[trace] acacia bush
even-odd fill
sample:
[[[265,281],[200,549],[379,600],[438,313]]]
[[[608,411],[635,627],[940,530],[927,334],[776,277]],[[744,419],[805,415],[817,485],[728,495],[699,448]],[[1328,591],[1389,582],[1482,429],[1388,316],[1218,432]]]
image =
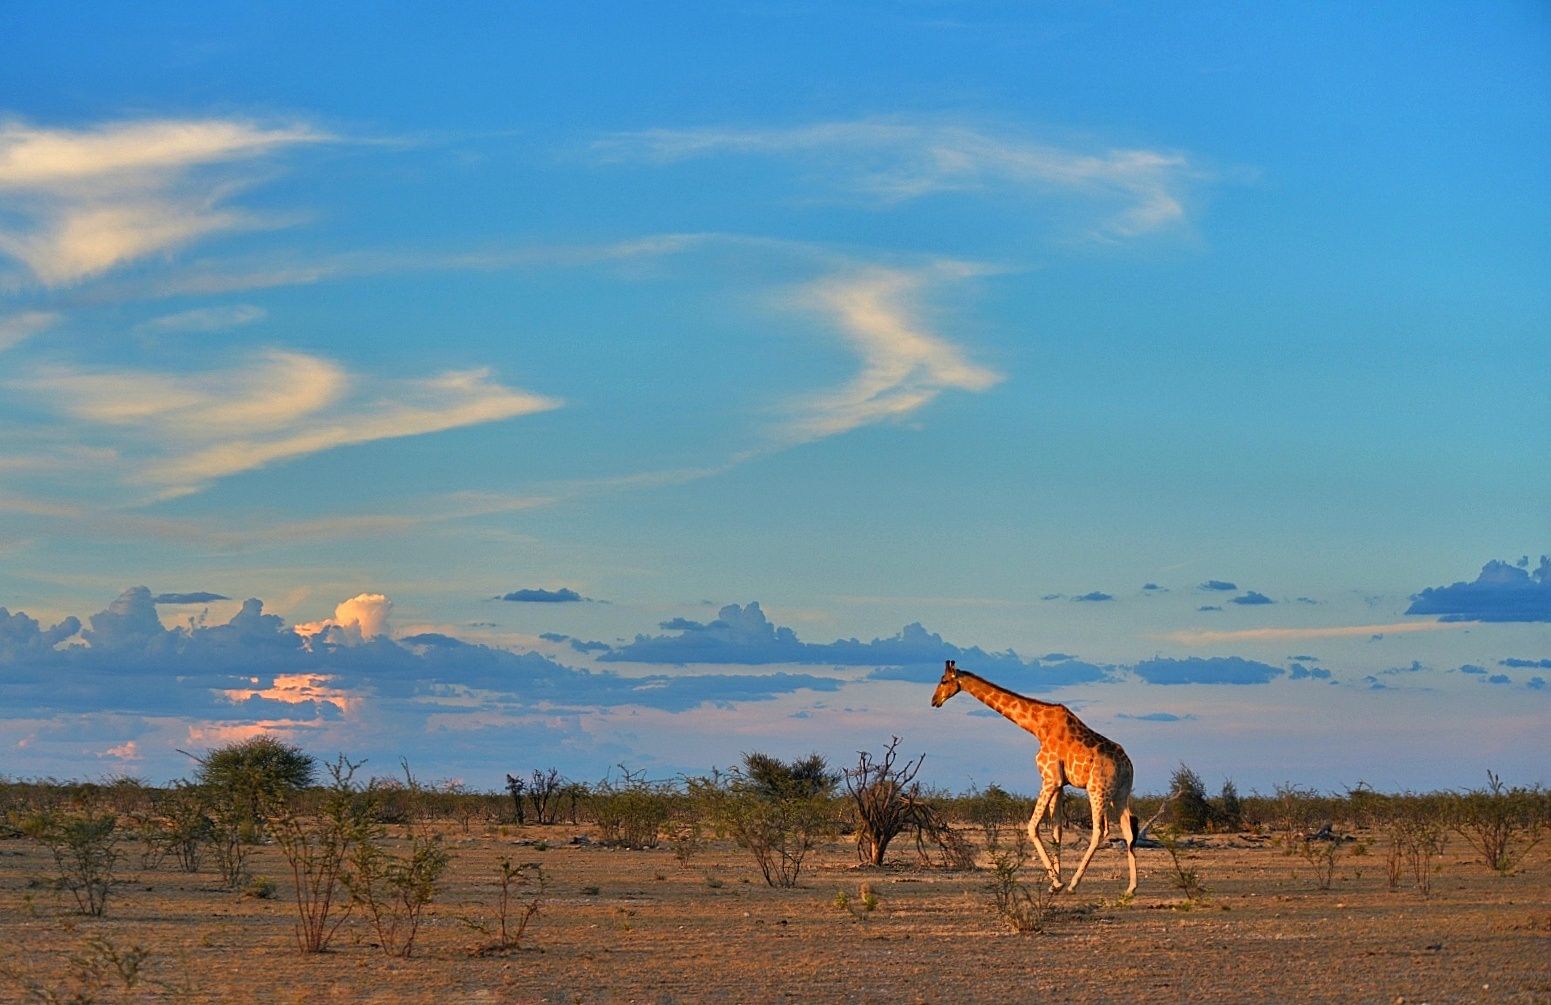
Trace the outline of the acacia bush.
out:
[[[514,865],[509,857],[499,863],[497,913],[496,926],[466,918],[460,920],[487,937],[494,935],[495,941],[471,947],[469,951],[470,955],[480,957],[495,955],[518,949],[526,930],[534,917],[541,913],[545,879],[540,863],[532,862]],[[523,892],[529,886],[533,886],[532,895],[524,899]]]
[[[156,862],[170,855],[183,872],[198,873],[205,851],[216,839],[216,825],[212,816],[211,793],[203,787],[180,781],[156,794],[152,802],[153,812],[147,819],[147,836],[154,849]]]
[[[1020,832],[1026,820],[1032,813],[1032,801],[1027,798],[1013,795],[994,783],[982,790],[974,787],[968,793],[951,804],[954,817],[978,828],[983,836],[987,850],[994,853],[1000,848],[1003,828],[1011,827]]]
[[[269,829],[292,870],[298,917],[296,935],[299,948],[308,954],[325,952],[334,934],[350,913],[351,903],[339,904],[347,860],[356,845],[372,836],[374,791],[357,785],[353,779],[362,762],[351,762],[341,754],[327,769],[331,780],[321,793],[314,813],[307,813],[300,799],[282,799],[266,807]]]
[[[268,809],[312,785],[316,779],[317,761],[299,747],[267,734],[261,734],[245,740],[207,751],[204,757],[196,757],[195,782],[228,804],[238,823],[261,829]],[[244,840],[256,840],[256,835],[245,835]]]
[[[837,830],[830,797],[838,781],[818,754],[788,764],[766,754],[746,754],[742,768],[688,781],[690,801],[704,818],[708,819],[719,834],[726,835],[753,855],[768,886],[789,888],[796,886],[804,858],[819,842]]]
[[[1167,824],[1182,833],[1227,832],[1238,830],[1244,825],[1244,801],[1231,779],[1225,779],[1217,797],[1208,797],[1202,777],[1182,762],[1172,775],[1170,795],[1167,799]]]
[[[588,812],[599,830],[599,841],[602,845],[636,849],[653,848],[659,844],[662,828],[672,816],[676,801],[674,787],[669,783],[649,782],[643,771],[634,773],[621,764],[618,779],[605,778],[590,790],[586,799]]]
[[[1419,794],[1408,792],[1397,794],[1382,794],[1360,784],[1347,795],[1353,815],[1361,824],[1379,832],[1385,848],[1385,872],[1390,891],[1398,890],[1409,872],[1415,887],[1424,897],[1430,895],[1432,880],[1436,870],[1432,862],[1446,847],[1449,795],[1441,793]]]
[[[1551,820],[1551,795],[1537,785],[1533,788],[1505,787],[1497,774],[1488,771],[1488,786],[1483,789],[1474,789],[1455,795],[1448,803],[1449,824],[1480,856],[1483,863],[1503,877],[1511,874],[1527,853],[1540,843]]]
[[[349,868],[340,872],[340,881],[349,892],[352,907],[360,907],[367,916],[384,953],[405,958],[410,957],[425,909],[437,892],[436,884],[453,858],[440,837],[421,817],[411,816],[403,822],[409,847],[402,855],[388,851],[386,826],[372,811],[372,798],[380,789],[375,780],[366,792],[366,814],[350,841],[348,857]],[[417,797],[422,790],[405,765],[405,782],[396,788],[409,797],[402,801],[412,815],[424,805]]]
[[[108,897],[116,878],[116,869],[124,857],[119,845],[121,837],[116,813],[111,810],[86,809],[78,811],[47,810],[33,813],[22,819],[21,832],[49,849],[59,873],[57,883],[72,894],[80,913],[94,917],[103,915]]]
[[[991,879],[986,885],[995,913],[1017,933],[1043,932],[1046,920],[1054,901],[1055,893],[1047,882],[1038,882],[1031,886],[1022,880],[1021,872],[1027,860],[1026,856],[1004,850],[992,856]]]

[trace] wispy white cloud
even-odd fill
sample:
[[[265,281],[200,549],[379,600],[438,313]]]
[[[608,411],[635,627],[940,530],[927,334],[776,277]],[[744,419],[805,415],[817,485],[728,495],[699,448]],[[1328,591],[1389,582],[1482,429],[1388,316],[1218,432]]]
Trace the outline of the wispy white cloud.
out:
[[[878,201],[897,202],[942,192],[1020,190],[1046,195],[1082,197],[1115,206],[1092,234],[1110,239],[1132,237],[1185,220],[1183,189],[1197,172],[1182,153],[1147,149],[1112,149],[1099,152],[1079,151],[966,126],[893,120],[862,120],[765,129],[658,129],[614,135],[593,144],[593,155],[603,161],[639,160],[666,163],[719,155],[734,155],[797,158],[823,162],[827,181],[840,177],[848,187]]]
[[[59,315],[52,312],[30,311],[7,316],[0,316],[0,351],[7,349],[49,328],[58,321]]]
[[[111,443],[122,459],[122,479],[167,496],[194,491],[217,479],[287,459],[353,444],[418,435],[516,417],[558,407],[559,401],[501,385],[484,369],[453,371],[415,380],[375,381],[353,375],[333,361],[297,352],[268,351],[225,369],[192,373],[163,373],[128,370],[85,370],[55,365],[8,384],[10,388],[37,396],[92,439]]]
[[[90,293],[77,295],[81,302],[102,302],[225,294],[243,291],[309,285],[371,276],[423,272],[497,272],[516,269],[573,268],[629,262],[676,255],[724,235],[687,233],[667,233],[602,244],[539,245],[441,253],[397,250],[374,250],[303,256],[298,255],[233,258],[188,262],[173,272],[150,276],[132,276],[96,283]]]
[[[176,248],[209,234],[258,224],[254,215],[224,204],[234,189],[233,179],[201,170],[216,165],[261,157],[283,147],[329,138],[307,127],[263,128],[249,123],[221,120],[153,120],[120,123],[84,130],[38,128],[18,123],[0,125],[0,207],[21,224],[0,229],[0,252],[23,262],[40,283],[52,286],[70,284],[139,258]]]
[[[1420,621],[1388,624],[1338,626],[1303,628],[1286,628],[1268,627],[1226,631],[1188,630],[1162,634],[1155,637],[1191,646],[1210,645],[1228,642],[1255,641],[1292,641],[1397,634],[1405,634],[1474,627],[1479,623],[1460,622]]]
[[[192,333],[220,331],[252,323],[267,317],[267,312],[259,307],[247,304],[233,305],[193,309],[159,317],[142,322],[135,326],[136,331],[155,333]]]
[[[799,442],[835,435],[865,425],[902,418],[932,402],[943,390],[985,391],[1002,379],[996,372],[969,362],[957,346],[928,330],[915,308],[914,296],[932,276],[931,272],[872,267],[823,280],[804,289],[797,302],[828,315],[862,362],[861,372],[843,387],[809,396],[797,403],[798,414],[784,429],[785,437]]]

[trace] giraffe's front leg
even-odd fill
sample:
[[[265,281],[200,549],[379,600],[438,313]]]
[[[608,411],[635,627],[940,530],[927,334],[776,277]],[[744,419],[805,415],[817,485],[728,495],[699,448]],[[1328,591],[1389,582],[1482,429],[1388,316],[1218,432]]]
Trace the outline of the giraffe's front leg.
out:
[[[1061,871],[1062,824],[1062,803],[1063,787],[1058,787],[1051,801],[1049,812],[1052,823],[1052,859],[1055,876],[1057,880],[1056,889],[1060,887],[1059,878]]]
[[[1052,882],[1051,890],[1060,890],[1062,886],[1058,865],[1053,863],[1038,833],[1038,826],[1060,791],[1060,784],[1052,785],[1047,782],[1040,795],[1033,813],[1027,826],[1027,832],[1045,869]]]

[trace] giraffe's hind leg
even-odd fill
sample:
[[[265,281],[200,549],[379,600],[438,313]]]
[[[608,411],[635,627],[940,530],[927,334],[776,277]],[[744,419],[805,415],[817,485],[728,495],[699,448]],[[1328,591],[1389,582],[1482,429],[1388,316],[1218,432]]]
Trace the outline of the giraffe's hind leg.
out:
[[[1089,795],[1090,808],[1092,813],[1092,829],[1090,843],[1070,881],[1066,886],[1067,892],[1074,893],[1107,830],[1110,804],[1110,796],[1108,792],[1090,790]]]
[[[1120,827],[1122,836],[1124,840],[1129,872],[1129,884],[1125,892],[1126,896],[1134,894],[1137,884],[1137,871],[1135,851],[1135,845],[1138,838],[1138,819],[1135,814],[1130,808],[1126,807],[1120,812]]]

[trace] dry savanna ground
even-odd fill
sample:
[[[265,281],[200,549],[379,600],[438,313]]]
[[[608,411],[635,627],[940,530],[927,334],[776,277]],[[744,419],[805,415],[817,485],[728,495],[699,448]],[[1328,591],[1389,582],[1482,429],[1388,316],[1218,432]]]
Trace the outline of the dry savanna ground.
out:
[[[272,899],[221,891],[212,875],[142,869],[113,889],[104,918],[80,917],[68,895],[39,880],[54,871],[48,852],[27,840],[0,841],[0,1001],[71,1001],[84,967],[104,969],[102,1001],[303,1002],[1149,1002],[1551,1002],[1551,861],[1539,848],[1513,876],[1500,877],[1473,861],[1462,842],[1452,841],[1438,860],[1430,897],[1409,886],[1390,892],[1380,851],[1340,858],[1330,890],[1319,890],[1310,864],[1251,834],[1217,835],[1191,842],[1182,858],[1208,888],[1204,901],[1185,907],[1167,851],[1142,849],[1140,889],[1132,904],[1117,906],[1124,860],[1119,850],[1102,848],[1078,895],[1060,898],[1042,933],[1015,934],[993,911],[986,886],[990,874],[904,865],[861,870],[849,843],[834,843],[813,853],[796,890],[767,888],[749,855],[729,844],[711,843],[682,867],[668,849],[629,851],[572,843],[587,827],[508,827],[466,836],[453,824],[446,837],[455,855],[408,960],[385,956],[361,917],[348,919],[325,954],[303,955],[296,949],[290,871],[274,846],[255,848],[251,869],[277,882]],[[541,862],[546,878],[541,907],[517,950],[471,956],[495,920],[499,861]],[[138,987],[126,996],[105,951],[147,950]]]

